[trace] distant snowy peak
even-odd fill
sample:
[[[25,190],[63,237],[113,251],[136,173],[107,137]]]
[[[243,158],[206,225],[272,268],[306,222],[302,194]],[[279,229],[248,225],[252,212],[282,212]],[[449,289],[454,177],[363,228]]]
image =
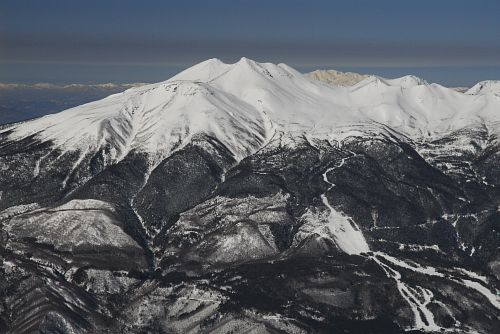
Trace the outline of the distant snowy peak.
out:
[[[406,89],[418,86],[429,85],[429,83],[423,79],[412,75],[407,75],[399,78],[389,79],[378,76],[372,76],[368,76],[364,79],[353,86],[355,90],[356,89],[366,86],[373,86],[378,87],[382,86],[390,87],[388,86],[394,87],[398,87]]]
[[[323,82],[336,86],[354,86],[358,85],[363,86],[369,84],[393,86],[398,86],[404,88],[408,88],[420,85],[428,85],[429,83],[423,79],[420,78],[413,75],[407,75],[399,78],[391,79],[384,78],[379,76],[362,74],[350,72],[342,72],[335,70],[318,70],[305,74],[308,77]]]
[[[212,58],[197,64],[179,73],[168,80],[169,81],[181,80],[190,81],[200,81],[207,82],[215,78],[221,74],[228,69],[230,65],[224,63],[220,60],[216,58]]]
[[[486,80],[488,81],[483,81],[478,83],[471,88],[465,92],[465,94],[472,95],[492,94],[499,95],[500,97],[500,80]]]
[[[369,75],[360,74],[351,72],[343,72],[335,70],[316,70],[305,75],[308,77],[320,81],[333,85],[340,86],[352,86],[369,77]]]
[[[301,76],[302,74],[285,64],[259,63],[243,56],[239,61],[233,64],[227,64],[216,58],[210,59],[195,65],[181,72],[167,81],[175,81],[179,80],[190,81],[198,81],[210,83],[218,80],[224,77],[224,81],[230,77],[238,79],[243,81],[260,78],[271,79],[279,79],[280,77]],[[241,77],[241,75],[250,75],[250,77]]]
[[[407,75],[402,77],[393,79],[385,79],[385,81],[389,83],[389,85],[395,86],[399,86],[403,88],[409,88],[417,86],[425,85],[429,85],[429,83],[425,80],[421,78],[417,77],[413,75]]]

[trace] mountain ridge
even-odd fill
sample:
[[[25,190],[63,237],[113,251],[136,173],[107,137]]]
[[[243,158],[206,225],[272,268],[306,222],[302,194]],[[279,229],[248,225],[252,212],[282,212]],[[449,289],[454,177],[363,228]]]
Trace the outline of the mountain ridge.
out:
[[[243,57],[240,61],[234,64],[226,64],[217,59],[211,59],[198,64],[161,83],[142,86],[109,96],[102,100],[93,102],[23,124],[4,128],[3,132],[12,131],[10,137],[18,139],[33,135],[70,147],[76,143],[90,142],[89,151],[108,143],[112,150],[123,153],[127,148],[128,142],[149,152],[160,150],[169,152],[171,148],[159,148],[177,138],[182,142],[182,131],[189,137],[199,132],[220,137],[221,141],[232,147],[249,145],[234,142],[237,119],[258,119],[260,129],[276,127],[283,131],[299,131],[331,133],[333,127],[364,123],[378,123],[386,125],[412,138],[419,139],[459,129],[475,122],[497,122],[500,118],[495,111],[500,102],[489,94],[480,95],[483,101],[460,94],[436,84],[430,84],[412,75],[390,80],[371,75],[351,87],[327,87],[307,79],[298,72],[283,64],[258,63]],[[193,103],[188,96],[198,94],[203,90],[207,94],[197,103],[205,103],[207,107],[197,108],[198,117],[208,117],[205,122],[197,123],[196,117],[184,115],[186,122],[172,127],[170,137],[159,136],[147,130],[149,126],[137,124],[138,117],[134,114],[151,113],[150,108],[155,114],[154,123],[169,118],[173,100],[179,110],[186,104]],[[198,109],[213,110],[220,110],[219,117],[225,118],[223,128],[216,130],[217,126],[205,128],[196,124],[212,124],[208,116]],[[262,136],[262,130],[252,131],[246,133],[248,138]],[[135,136],[145,130],[144,136],[150,138],[143,142]],[[209,99],[209,95],[215,98],[222,96],[220,101],[200,101]],[[232,104],[231,112],[223,112],[227,103]],[[112,142],[113,135],[121,138],[119,143]],[[223,133],[230,131],[234,134],[224,138]],[[185,103],[178,100],[183,93]],[[443,115],[434,115],[437,108]],[[233,152],[241,158],[241,153]]]

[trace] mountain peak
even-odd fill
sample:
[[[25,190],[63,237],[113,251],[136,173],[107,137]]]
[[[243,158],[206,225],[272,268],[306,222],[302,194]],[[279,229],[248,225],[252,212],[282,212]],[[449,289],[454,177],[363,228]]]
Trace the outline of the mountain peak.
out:
[[[207,82],[221,73],[229,66],[217,58],[213,58],[206,60],[192,66],[179,73],[167,81],[181,80],[194,81],[200,81]]]
[[[478,83],[465,92],[465,94],[472,95],[476,95],[491,94],[500,95],[500,80],[485,80],[487,81],[482,81]]]
[[[385,81],[389,83],[391,85],[399,86],[403,88],[410,88],[416,86],[424,85],[428,85],[427,81],[414,75],[406,75],[404,76],[399,78],[391,79],[385,79]]]
[[[257,63],[253,60],[246,57],[241,57],[239,61],[238,60],[237,64],[254,64]]]

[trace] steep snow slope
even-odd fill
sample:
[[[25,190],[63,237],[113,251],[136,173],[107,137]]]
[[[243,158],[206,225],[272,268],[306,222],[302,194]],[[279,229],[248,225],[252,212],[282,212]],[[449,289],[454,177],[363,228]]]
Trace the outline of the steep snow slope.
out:
[[[35,135],[42,141],[53,141],[56,145],[65,149],[79,149],[83,151],[95,151],[108,146],[112,159],[118,160],[131,150],[144,151],[160,159],[176,148],[183,146],[194,134],[203,133],[216,137],[228,147],[236,157],[246,156],[254,147],[259,147],[265,141],[267,120],[262,114],[247,104],[231,95],[199,82],[182,82],[178,81],[156,84],[128,90],[122,93],[112,95],[104,99],[8,128],[6,130],[14,130],[12,137],[20,138]]]
[[[158,161],[174,150],[186,144],[195,134],[205,134],[215,137],[229,149],[237,161],[260,148],[277,131],[306,133],[313,136],[330,136],[338,127],[365,124],[384,124],[405,135],[418,138],[431,136],[473,125],[499,120],[500,98],[490,94],[475,96],[465,95],[436,84],[430,84],[411,75],[392,80],[371,76],[351,87],[333,87],[310,79],[284,64],[258,63],[244,57],[235,64],[225,64],[217,59],[211,59],[194,66],[164,82],[130,89],[124,92],[56,114],[4,128],[3,131],[11,131],[10,138],[16,140],[34,135],[43,141],[51,141],[64,150],[79,150],[83,152],[95,152],[104,148],[108,151],[112,161],[118,161],[132,150],[144,151]]]
[[[478,83],[465,92],[465,94],[474,95],[479,95],[486,94],[490,93],[500,95],[500,81],[498,80],[486,80],[488,81],[483,81]]]

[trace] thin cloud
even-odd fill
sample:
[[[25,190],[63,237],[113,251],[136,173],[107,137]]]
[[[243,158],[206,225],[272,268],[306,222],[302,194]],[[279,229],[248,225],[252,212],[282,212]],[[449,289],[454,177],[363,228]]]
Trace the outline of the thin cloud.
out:
[[[463,45],[453,44],[385,42],[381,43],[336,41],[332,42],[306,41],[284,42],[280,41],[224,40],[168,40],[143,38],[139,39],[126,39],[90,37],[72,38],[65,37],[55,38],[47,38],[40,36],[19,36],[15,39],[5,39],[1,42],[0,61],[5,63],[12,62],[63,63],[109,64],[151,64],[177,66],[187,65],[209,58],[216,57],[228,62],[234,62],[243,55],[261,61],[284,62],[297,66],[304,66],[318,64],[341,66],[494,66],[500,65],[500,45]]]

